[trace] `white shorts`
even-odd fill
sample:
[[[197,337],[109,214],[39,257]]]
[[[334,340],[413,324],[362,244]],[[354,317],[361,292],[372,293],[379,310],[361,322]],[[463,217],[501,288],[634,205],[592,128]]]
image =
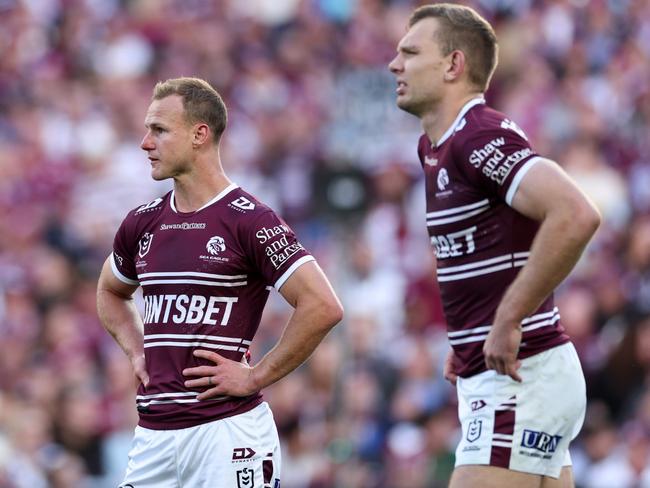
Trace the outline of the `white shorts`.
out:
[[[468,378],[458,378],[457,387],[462,437],[456,451],[456,466],[467,465],[492,465],[523,472],[558,478],[562,467],[572,465],[568,449],[570,441],[580,432],[584,418],[586,405],[586,390],[584,377],[575,348],[570,342],[522,360],[519,372],[523,382],[518,383],[506,375],[499,375],[490,370]]]
[[[280,488],[281,455],[277,430],[268,404],[264,402],[248,412],[189,428],[174,430],[154,430],[136,427],[125,478],[118,488]]]

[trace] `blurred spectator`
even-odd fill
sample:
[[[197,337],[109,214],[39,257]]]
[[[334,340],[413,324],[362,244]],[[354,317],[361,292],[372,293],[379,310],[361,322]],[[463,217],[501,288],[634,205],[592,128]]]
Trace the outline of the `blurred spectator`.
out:
[[[120,482],[135,421],[134,384],[128,362],[100,327],[94,312],[94,282],[117,226],[127,211],[169,190],[169,183],[147,182],[148,163],[138,146],[151,87],[157,80],[184,75],[204,76],[220,90],[232,111],[221,158],[236,181],[282,212],[325,266],[348,310],[345,323],[299,372],[267,390],[285,446],[283,488],[444,487],[453,466],[453,450],[458,432],[452,408],[456,392],[441,380],[441,361],[448,346],[435,281],[435,265],[426,235],[420,171],[413,148],[420,131],[416,120],[394,108],[394,86],[387,67],[415,0],[276,0],[236,1],[0,0],[0,264],[0,488],[113,487]],[[587,375],[590,403],[584,431],[574,453],[578,487],[650,486],[650,355],[650,3],[646,0],[467,0],[497,26],[501,61],[488,96],[491,105],[512,115],[542,152],[561,162],[600,207],[606,222],[558,296],[562,319],[577,345]],[[253,361],[262,356],[281,331],[288,313],[279,300],[270,300],[253,351]]]

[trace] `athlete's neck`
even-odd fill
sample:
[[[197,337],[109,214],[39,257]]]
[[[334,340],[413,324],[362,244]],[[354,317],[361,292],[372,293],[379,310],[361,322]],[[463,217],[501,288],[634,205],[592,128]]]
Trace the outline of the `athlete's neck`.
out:
[[[174,178],[174,202],[176,209],[180,212],[194,212],[202,207],[232,183],[223,170],[220,160],[217,160],[216,165],[214,161],[209,164],[202,164],[198,160],[192,171]]]
[[[483,96],[482,92],[473,92],[465,95],[455,97],[451,96],[443,98],[440,103],[436,105],[435,109],[428,112],[421,117],[421,124],[424,131],[434,146],[452,124],[465,104],[475,98]]]

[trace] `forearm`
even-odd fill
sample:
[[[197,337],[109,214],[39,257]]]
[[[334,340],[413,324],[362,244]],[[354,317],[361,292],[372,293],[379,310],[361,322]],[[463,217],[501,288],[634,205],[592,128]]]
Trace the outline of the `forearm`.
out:
[[[586,245],[598,226],[587,219],[583,221],[574,218],[570,215],[559,215],[557,216],[548,216],[543,222],[533,242],[527,263],[505,293],[496,313],[495,323],[507,323],[519,325],[522,320],[536,310],[540,305],[566,277],[578,261]]]
[[[258,388],[261,389],[274,383],[288,374],[299,366],[308,358],[331,329],[340,319],[340,313],[338,309],[334,310],[323,307],[298,306],[293,313],[280,339],[273,349],[253,368],[253,379]]]
[[[98,315],[103,326],[109,332],[131,361],[135,358],[144,354],[143,335],[143,326],[141,318],[136,308],[132,298],[123,297],[111,291],[99,289],[97,295],[97,305]]]

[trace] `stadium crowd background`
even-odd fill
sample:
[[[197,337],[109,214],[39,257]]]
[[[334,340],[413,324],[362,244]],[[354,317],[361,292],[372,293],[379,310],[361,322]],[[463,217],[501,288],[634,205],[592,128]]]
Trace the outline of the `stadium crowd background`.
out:
[[[444,486],[453,465],[453,450],[459,433],[455,409],[455,392],[442,378],[441,367],[447,344],[424,222],[424,197],[416,151],[419,123],[394,107],[394,80],[386,68],[415,1],[397,0],[0,0],[0,483],[0,488],[114,487],[121,479],[136,417],[131,366],[98,321],[95,310],[95,286],[100,265],[110,251],[114,232],[128,210],[168,191],[170,184],[150,181],[148,163],[139,145],[151,90],[156,81],[183,75],[203,76],[220,90],[230,110],[221,159],[236,182],[279,210],[327,271],[346,307],[346,318],[304,367],[267,390],[284,445],[282,488],[412,488]],[[598,204],[605,221],[573,274],[556,295],[563,321],[576,344],[588,380],[589,408],[583,432],[573,448],[575,475],[580,488],[650,486],[650,0],[478,0],[471,3],[495,25],[500,39],[501,59],[487,101],[523,126],[537,151],[560,162]],[[253,347],[253,361],[260,358],[278,336],[290,309],[274,294]]]

